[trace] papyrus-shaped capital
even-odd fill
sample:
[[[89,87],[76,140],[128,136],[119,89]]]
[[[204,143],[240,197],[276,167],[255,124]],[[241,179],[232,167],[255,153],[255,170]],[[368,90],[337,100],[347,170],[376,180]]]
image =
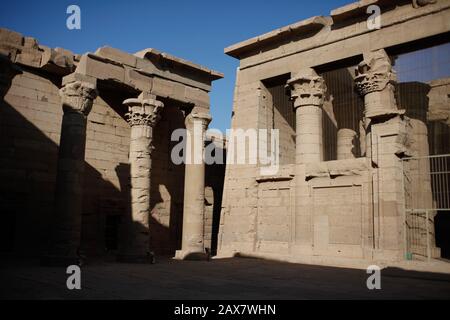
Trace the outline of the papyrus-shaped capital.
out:
[[[357,66],[355,80],[356,88],[362,97],[369,93],[383,90],[390,84],[394,84],[396,81],[396,76],[395,72],[392,68],[391,62],[385,50],[381,49],[376,51],[369,52],[364,54],[364,60]]]
[[[307,68],[300,71],[295,77],[290,79],[287,83],[286,89],[290,90],[291,98],[294,102],[294,108],[310,105],[311,106],[322,106],[324,102],[324,96],[326,91],[326,87],[324,79],[318,75],[312,68]]]
[[[128,107],[128,113],[126,113],[127,120],[131,127],[139,125],[154,127],[159,120],[161,116],[161,112],[165,105],[161,101],[154,99],[144,99],[141,97],[135,98],[127,99],[122,103]]]

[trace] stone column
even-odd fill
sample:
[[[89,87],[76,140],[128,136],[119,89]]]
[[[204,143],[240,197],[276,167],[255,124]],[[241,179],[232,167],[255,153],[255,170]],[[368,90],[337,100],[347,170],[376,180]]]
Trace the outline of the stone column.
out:
[[[370,126],[372,120],[379,118],[391,118],[405,112],[398,110],[394,93],[395,91],[396,75],[392,68],[391,63],[389,58],[384,50],[378,50],[364,54],[364,60],[357,66],[355,81],[357,90],[364,99],[364,123],[366,131]],[[366,147],[370,147],[369,143]]]
[[[355,144],[357,135],[355,131],[351,129],[346,128],[338,129],[337,136],[337,160],[341,160],[352,159],[356,158],[355,155]]]
[[[310,195],[310,188],[306,179],[306,168],[308,164],[323,161],[322,122],[322,109],[324,101],[325,86],[323,78],[318,76],[316,72],[310,68],[302,70],[293,78],[288,81],[287,86],[290,90],[296,114],[296,149],[295,182],[295,228],[294,235],[295,241],[292,248],[292,252],[297,255],[313,255],[314,220],[314,216],[311,210],[313,205]]]
[[[364,60],[357,66],[355,81],[357,90],[364,99],[364,123],[366,134],[366,156],[371,162],[371,190],[373,206],[373,234],[374,260],[381,257],[394,260],[403,259],[406,252],[406,236],[404,204],[405,191],[403,185],[403,174],[402,164],[398,159],[411,154],[412,133],[409,118],[404,115],[405,110],[399,110],[395,97],[395,89],[396,75],[392,67],[390,59],[384,50],[378,50],[364,53]]]
[[[182,249],[176,252],[175,259],[198,260],[202,260],[207,258],[204,246],[204,214],[205,192],[205,166],[203,154],[204,152],[204,138],[207,127],[211,120],[211,116],[206,113],[191,112],[186,118],[185,122],[187,131],[187,142],[186,149],[187,151],[185,169],[184,205],[183,216],[182,241]]]
[[[150,192],[151,160],[153,129],[160,118],[160,113],[164,106],[162,102],[158,101],[155,96],[147,96],[142,94],[137,98],[128,99],[124,101],[124,105],[128,107],[127,120],[131,127],[130,150],[129,159],[130,165],[131,187],[131,211],[126,232],[127,240],[121,249],[121,253],[118,257],[118,261],[129,262],[152,262],[153,257],[150,253],[149,240]]]
[[[299,164],[313,163],[323,161],[322,117],[322,108],[324,101],[324,94],[326,89],[324,79],[318,75],[313,69],[309,68],[299,72],[296,76],[288,81],[288,86],[291,90],[291,97],[294,101],[294,106],[296,113],[296,163]]]
[[[87,117],[91,110],[93,102],[97,95],[96,84],[96,79],[78,74],[71,74],[63,79],[63,86],[60,90],[60,94],[64,113],[62,123],[57,167],[55,203],[56,211],[52,220],[53,226],[51,235],[50,252],[44,259],[45,264],[67,265],[80,263],[79,249],[81,234],[83,179],[85,156],[86,133]]]

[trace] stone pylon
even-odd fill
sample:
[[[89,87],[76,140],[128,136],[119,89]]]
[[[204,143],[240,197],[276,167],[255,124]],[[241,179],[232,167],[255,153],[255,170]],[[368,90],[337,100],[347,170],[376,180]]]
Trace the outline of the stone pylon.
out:
[[[162,102],[157,100],[153,95],[149,97],[142,94],[137,98],[128,99],[124,101],[124,105],[128,107],[127,120],[131,127],[130,148],[129,160],[130,164],[131,188],[131,210],[130,215],[127,220],[126,241],[122,246],[118,258],[120,261],[139,262],[151,262],[153,258],[149,246],[149,239],[150,193],[151,161],[153,130],[160,117],[160,113],[164,106]]]
[[[186,118],[185,123],[187,131],[187,152],[185,168],[184,208],[183,213],[182,244],[182,249],[176,252],[175,259],[185,259],[200,260],[208,258],[204,246],[204,216],[205,194],[205,164],[203,155],[204,153],[204,138],[206,129],[212,118],[208,113],[192,112]]]
[[[79,252],[81,233],[83,180],[85,156],[86,134],[87,117],[92,108],[93,102],[97,95],[96,79],[80,74],[73,74],[63,78],[63,86],[60,90],[60,94],[64,113],[62,123],[57,169],[55,197],[55,213],[52,220],[51,241],[48,254],[44,257],[43,264],[49,264],[66,265],[80,263],[80,256]]]

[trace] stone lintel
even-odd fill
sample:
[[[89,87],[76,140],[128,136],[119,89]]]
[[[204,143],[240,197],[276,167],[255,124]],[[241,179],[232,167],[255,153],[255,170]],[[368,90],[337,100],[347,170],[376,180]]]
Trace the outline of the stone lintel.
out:
[[[130,54],[115,48],[105,46],[97,49],[94,54],[97,56],[117,62],[123,65],[127,65],[134,68],[137,64],[137,58],[134,56]]]
[[[194,71],[204,75],[208,78],[210,82],[223,78],[224,74],[207,68],[198,64],[194,63],[178,57],[176,57],[167,53],[161,52],[152,48],[148,48],[135,53],[135,56],[139,58],[151,61],[157,60],[166,65],[169,69],[171,64],[176,65],[183,66],[190,70],[191,72]]]
[[[287,37],[312,34],[321,30],[325,27],[330,25],[332,21],[327,17],[319,16],[315,16],[281,28],[272,31],[264,34],[241,42],[230,46],[224,49],[224,53],[228,55],[239,59],[245,53],[256,51],[259,49],[263,49],[265,46],[278,40]]]
[[[396,45],[430,37],[450,31],[450,24],[444,22],[449,21],[450,11],[450,0],[440,0],[435,3],[418,8],[413,8],[412,2],[399,2],[398,6],[390,6],[382,7],[382,28],[378,30],[370,30],[365,22],[369,15],[365,13],[357,19],[349,19],[340,23],[334,23],[312,37],[303,37],[287,36],[276,41],[249,54],[233,55],[240,60],[240,71],[259,66],[263,66],[258,72],[264,78],[269,78],[292,71],[287,66],[294,65],[315,67],[346,59],[353,59],[361,54],[365,50],[374,50],[392,47]],[[422,25],[428,28],[416,28]],[[408,30],[415,30],[415,32],[408,32]]]
[[[310,163],[306,164],[305,173],[307,179],[310,179],[318,177],[343,176],[350,176],[361,175],[365,173],[369,170],[370,166],[366,158],[359,158],[355,159],[350,159],[330,161],[324,162],[314,163]]]
[[[42,69],[55,74],[62,75],[71,73],[75,68],[79,56],[68,50],[57,48],[53,49],[39,44],[37,40],[31,37],[26,37],[19,33],[4,28],[0,28],[0,53],[8,57],[12,62],[34,68]]]
[[[366,9],[371,5],[376,5],[380,7],[384,7],[388,4],[392,4],[393,0],[363,0],[354,2],[335,9],[330,12],[330,16],[333,18],[333,22],[336,23],[344,22],[350,20],[359,16],[367,16]]]
[[[146,49],[134,55],[111,47],[101,47],[93,53],[88,53],[81,55],[75,54],[68,50],[61,48],[50,48],[39,44],[35,38],[25,37],[21,34],[4,28],[0,28],[0,54],[4,55],[13,63],[24,65],[44,70],[53,74],[64,76],[74,72],[95,78],[118,83],[140,91],[152,91],[153,78],[157,77],[165,82],[160,87],[169,87],[170,94],[166,92],[164,96],[186,103],[200,104],[209,107],[209,98],[205,97],[210,90],[212,81],[223,78],[223,74],[206,68],[196,64],[153,49]],[[196,94],[196,90],[202,91]]]
[[[62,84],[63,86],[69,83],[78,81],[83,82],[89,83],[96,87],[97,81],[97,79],[93,77],[86,75],[78,73],[72,73],[62,78]]]
[[[89,53],[81,57],[77,67],[76,72],[94,77],[98,79],[118,83],[142,92],[148,92],[160,97],[172,99],[181,102],[201,106],[209,109],[209,96],[210,84],[201,83],[193,79],[185,78],[181,79],[178,75],[168,72],[162,75],[157,70],[154,72],[149,72],[142,69],[138,69],[122,63],[118,61],[112,60],[112,56],[107,57]],[[120,52],[114,48],[114,51],[108,50],[101,53],[108,52]]]
[[[217,72],[191,62],[158,51],[154,49],[145,49],[133,55],[115,48],[107,47],[100,47],[94,54],[90,53],[89,57],[109,63],[117,65],[127,69],[135,70],[143,74],[151,76],[157,76],[181,83],[187,85],[199,88],[206,91],[210,91],[212,81],[223,78],[223,74]]]
[[[392,5],[396,3],[399,5],[405,4],[405,1],[393,0],[361,0],[335,9],[331,11],[330,15],[333,19],[334,24],[335,23],[347,22],[360,16],[363,17],[368,17],[367,8],[372,5],[376,5],[382,8],[386,8],[387,10],[396,8]],[[410,0],[411,6],[415,8],[419,8],[425,6],[429,4],[434,4],[438,1],[434,0]]]

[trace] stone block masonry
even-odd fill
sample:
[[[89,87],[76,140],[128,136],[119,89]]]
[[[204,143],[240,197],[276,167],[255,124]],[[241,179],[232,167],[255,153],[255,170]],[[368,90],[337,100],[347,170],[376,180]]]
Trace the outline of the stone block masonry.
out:
[[[173,130],[185,127],[185,118],[194,110],[200,110],[209,118],[209,93],[212,81],[219,79],[224,75],[191,62],[151,49],[132,54],[114,48],[104,47],[93,53],[78,55],[67,50],[47,48],[35,40],[6,29],[0,29],[0,78],[1,96],[0,121],[0,145],[3,151],[0,155],[0,210],[5,218],[1,224],[2,250],[21,255],[44,256],[43,263],[54,264],[80,262],[86,258],[101,256],[121,257],[128,261],[150,262],[149,253],[171,255],[182,246],[182,236],[190,237],[190,230],[183,232],[183,203],[193,200],[184,192],[185,166],[171,164],[170,155],[172,143],[170,139]],[[203,233],[205,220],[199,219],[195,237],[208,238],[210,248],[212,235]],[[202,205],[194,208],[192,214],[204,217],[203,200]],[[204,173],[196,183],[202,184],[209,177]],[[216,212],[221,203],[214,203]],[[197,251],[205,253],[203,245]],[[166,66],[163,73],[160,63]]]
[[[259,165],[227,165],[219,237],[219,256],[243,255],[304,262],[334,263],[338,260],[393,263],[407,259],[406,223],[404,201],[408,193],[403,184],[404,175],[415,177],[419,171],[423,173],[420,182],[415,178],[408,180],[419,204],[430,207],[438,191],[431,186],[430,166],[423,163],[404,172],[400,160],[420,154],[424,158],[442,153],[442,142],[450,136],[437,129],[436,121],[445,126],[447,119],[445,110],[449,104],[445,86],[449,74],[436,75],[430,66],[438,67],[447,60],[450,11],[450,0],[422,2],[412,1],[369,1],[371,5],[378,5],[381,10],[382,28],[375,30],[368,29],[366,12],[369,2],[359,1],[332,11],[329,17],[313,17],[225,48],[225,53],[239,60],[235,89],[232,128],[279,129],[281,158],[290,160],[282,162],[278,173],[270,177],[260,176]],[[433,257],[438,257],[433,226],[434,216],[430,215],[429,237],[422,231],[420,244],[430,247]],[[285,93],[278,89],[285,86]],[[416,255],[413,259],[425,259]]]

